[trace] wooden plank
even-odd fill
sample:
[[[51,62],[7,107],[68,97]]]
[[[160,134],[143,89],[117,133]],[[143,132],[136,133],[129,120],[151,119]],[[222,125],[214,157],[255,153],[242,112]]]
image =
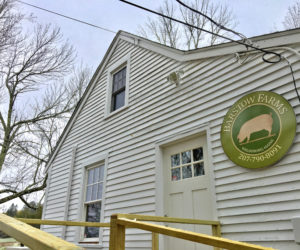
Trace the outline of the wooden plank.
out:
[[[159,234],[155,233],[152,233],[152,250],[159,250]]]
[[[116,250],[125,250],[125,226],[123,225],[117,224],[117,236],[116,238],[117,246]]]
[[[191,219],[181,218],[171,217],[153,216],[147,215],[127,214],[118,214],[118,218],[135,219],[139,221],[145,221],[162,222],[177,223],[188,224],[192,224],[211,225],[219,225],[220,223],[219,221],[201,220]]]
[[[116,222],[121,225],[138,228],[144,230],[162,234],[191,241],[208,245],[227,249],[232,250],[241,250],[239,249],[248,250],[272,250],[273,248],[264,247],[256,245],[222,238],[193,232],[179,229],[172,228],[164,226],[151,224],[149,223],[133,221],[123,218],[121,219],[117,219]]]
[[[22,218],[17,218],[17,220],[24,222],[28,224],[48,225],[53,225],[72,226],[82,226],[87,227],[85,226],[92,227],[110,227],[110,223],[105,223],[87,222],[81,222],[69,221],[51,220],[30,219]]]
[[[117,221],[117,215],[111,215],[110,224],[110,230],[109,245],[109,249],[112,250],[116,250],[116,242],[115,240],[117,236],[117,224],[116,219]]]
[[[115,214],[113,215],[111,215],[110,232],[109,249],[112,250],[125,250],[125,226],[117,223],[118,216]]]
[[[0,230],[27,246],[33,250],[52,250],[56,249],[65,250],[78,250],[82,248],[54,236],[31,226],[25,223],[15,219],[3,214],[0,214]]]
[[[218,225],[212,225],[212,235],[217,237],[221,237],[221,228],[220,224]],[[216,247],[214,247],[214,250],[221,250],[220,248]]]

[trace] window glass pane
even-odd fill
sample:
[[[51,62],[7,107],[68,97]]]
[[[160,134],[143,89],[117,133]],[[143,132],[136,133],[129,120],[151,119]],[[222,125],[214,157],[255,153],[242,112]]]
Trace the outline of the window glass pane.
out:
[[[181,179],[181,177],[180,168],[174,168],[176,169],[171,169],[172,179],[172,181],[176,181]]]
[[[100,222],[101,208],[101,202],[97,202],[99,203],[88,204],[86,207],[86,221],[89,222]],[[85,227],[84,236],[86,238],[98,238],[99,236],[99,228],[97,227]]]
[[[92,199],[91,200],[92,194],[92,186],[90,185],[91,186],[87,186],[86,197],[86,201],[91,201]]]
[[[172,155],[171,158],[171,167],[178,166],[180,165],[180,155],[178,154],[174,155]]]
[[[122,71],[122,78],[125,79],[126,79],[126,67],[124,67]]]
[[[189,163],[191,162],[191,151],[185,151],[187,152],[183,152],[181,153],[182,159],[182,164]]]
[[[198,161],[203,159],[203,149],[201,148],[196,148],[198,149],[193,149],[193,159],[194,161]]]
[[[96,200],[97,198],[97,184],[93,184],[92,187],[92,195],[91,200]]]
[[[205,175],[204,168],[204,163],[202,162],[200,163],[194,164],[194,176],[198,176]]]
[[[100,169],[99,172],[99,181],[103,181],[104,175],[104,166],[100,166],[99,169]]]
[[[113,93],[119,90],[124,87],[125,87],[126,81],[126,67],[124,68],[118,72],[114,74],[113,79],[113,90],[112,88]]]
[[[94,170],[93,183],[99,182],[99,167],[95,168]]]
[[[101,199],[102,197],[102,195],[103,183],[98,183],[97,186],[98,184],[97,198],[97,199]]]
[[[187,178],[191,178],[192,176],[192,170],[191,165],[187,165],[189,166],[183,166],[182,169],[182,177],[183,179]]]
[[[114,96],[114,106],[113,110],[116,110],[123,106],[124,106],[125,102],[125,90],[119,93]]]
[[[92,184],[93,182],[94,169],[90,169],[89,171],[88,169],[88,184]]]

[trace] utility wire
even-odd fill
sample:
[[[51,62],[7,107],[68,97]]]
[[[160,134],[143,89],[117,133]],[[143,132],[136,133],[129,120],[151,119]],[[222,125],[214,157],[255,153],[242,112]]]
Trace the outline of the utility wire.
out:
[[[293,80],[294,89],[295,89],[297,96],[300,102],[300,96],[296,85],[296,81],[294,75],[292,67],[292,65],[288,59],[284,56],[281,58],[285,59],[290,69]]]
[[[222,25],[218,23],[214,20],[205,14],[187,5],[181,1],[180,0],[176,0],[176,2],[177,2],[181,5],[191,10],[192,11],[201,15],[208,19],[208,20],[217,26],[222,29],[233,33],[243,39],[248,39],[244,35],[240,33],[225,27],[225,26]]]
[[[125,0],[120,0],[120,1],[128,4],[133,6],[144,10],[160,16],[171,20],[188,26],[202,31],[222,38],[239,44],[244,46],[249,47],[253,49],[258,50],[265,53],[266,54],[272,54],[279,58],[279,59],[274,62],[280,61],[281,57],[281,55],[275,52],[270,51],[256,47],[250,44],[247,44],[241,41],[235,40],[213,32],[199,27],[194,25],[177,19],[166,15],[162,13],[152,10],[147,8]],[[275,63],[272,61],[270,61],[266,59],[263,60],[270,63]]]
[[[176,0],[179,4],[200,15],[205,17],[206,18],[211,22],[217,26],[221,29],[228,31],[238,36],[246,41],[250,44],[253,45],[253,43],[247,37],[242,34],[237,32],[222,25],[203,13],[187,5],[181,1],[180,0]],[[299,100],[300,102],[300,96],[298,91],[297,88],[293,70],[292,65],[288,59],[284,56],[280,55],[280,57],[278,57],[278,61],[270,61],[264,57],[269,53],[265,53],[262,57],[263,61],[269,63],[275,63],[279,62],[283,59],[286,61],[290,69],[293,81],[294,88],[296,93]],[[246,46],[248,50],[249,45],[246,45]]]
[[[238,44],[246,46],[247,49],[250,48],[264,53],[262,57],[262,60],[267,63],[276,63],[280,62],[283,58],[286,60],[291,71],[291,73],[295,90],[300,103],[300,96],[298,92],[295,79],[294,74],[291,63],[284,57],[280,54],[275,52],[260,48],[256,46],[252,45],[252,43],[248,44],[242,41],[235,40],[224,36],[196,26],[186,22],[177,19],[163,14],[163,13],[158,12],[147,8],[125,0],[120,0],[120,1],[146,11],[160,16],[182,24],[202,31],[222,38]],[[204,16],[210,20],[213,23],[219,27],[223,29],[231,32],[237,35],[243,39],[244,40],[249,41],[245,36],[240,33],[234,31],[225,27],[224,26],[219,24],[211,18],[196,10],[192,8],[178,0],[176,0],[177,2],[181,4],[185,7],[199,14]],[[278,58],[272,61],[271,60],[266,58],[267,55],[274,55]]]
[[[38,6],[27,3],[20,0],[15,0],[18,2],[32,7],[38,9],[54,14],[71,20],[84,24],[91,26],[95,28],[96,28],[109,32],[116,34],[117,32],[114,31],[106,28],[104,28],[100,26],[89,23],[75,18],[58,13],[44,8],[42,8]]]

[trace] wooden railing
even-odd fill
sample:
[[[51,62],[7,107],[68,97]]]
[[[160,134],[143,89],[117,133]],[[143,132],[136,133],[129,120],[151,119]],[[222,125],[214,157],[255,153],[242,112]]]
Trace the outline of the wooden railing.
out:
[[[152,232],[152,250],[158,250],[159,244],[159,239],[158,235],[161,234],[208,245],[213,246],[215,250],[223,248],[225,249],[240,250],[271,250],[272,248],[263,247],[256,245],[221,238],[220,222],[214,221],[187,219],[167,217],[151,216],[128,214],[116,214],[111,216],[111,223],[105,223],[83,222],[48,220],[28,219],[21,218],[15,219],[0,213],[0,230],[27,246],[34,250],[41,250],[39,249],[52,250],[58,249],[65,250],[71,250],[83,249],[77,246],[38,229],[32,227],[26,224],[60,225],[65,226],[78,226],[101,227],[110,227],[110,235],[109,250],[125,250],[125,234],[126,228],[136,228]],[[202,225],[207,225],[212,227],[212,236],[174,228],[164,226],[145,222],[144,221],[171,223],[191,224]]]
[[[269,250],[273,249],[256,245],[240,242],[222,238],[220,236],[220,226],[218,222],[208,221],[203,221],[188,219],[171,218],[167,217],[148,216],[134,215],[120,214],[116,214],[111,216],[110,228],[110,239],[109,250],[125,250],[125,232],[126,228],[136,228],[152,232],[152,237],[156,242],[151,244],[153,250],[159,249],[152,246],[158,247],[158,234],[161,234],[208,245],[213,246],[217,249],[222,248],[226,249],[239,250]],[[179,229],[173,228],[168,227],[160,225],[142,222],[142,220],[147,221],[164,222],[175,223],[200,224],[210,225],[214,226],[213,232],[214,236],[207,235]]]
[[[25,245],[34,250],[52,250],[56,249],[65,250],[76,250],[83,249],[73,244],[56,237],[50,234],[33,227],[25,223],[15,219],[3,214],[0,214],[0,230],[6,234],[14,238]]]
[[[120,218],[128,219],[138,221],[146,221],[157,222],[172,223],[187,224],[204,225],[211,226],[212,228],[212,235],[217,237],[221,237],[221,229],[220,222],[218,221],[204,220],[193,219],[179,218],[171,217],[151,216],[146,215],[128,214],[117,214],[117,217]],[[152,232],[152,250],[158,250],[159,241],[158,238],[158,234],[154,232]],[[215,248],[215,250],[219,249]]]
[[[68,221],[50,220],[31,219],[23,218],[17,218],[17,220],[21,221],[28,224],[35,225],[56,225],[69,226],[73,226],[92,227],[110,227],[110,223],[106,223],[88,222],[82,222]]]

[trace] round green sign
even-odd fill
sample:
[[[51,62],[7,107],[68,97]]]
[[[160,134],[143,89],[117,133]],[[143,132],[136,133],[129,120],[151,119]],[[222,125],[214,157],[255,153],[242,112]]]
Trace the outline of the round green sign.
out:
[[[238,100],[230,109],[227,113],[224,119],[221,130],[221,140],[223,148],[228,157],[235,163],[240,166],[248,168],[259,168],[272,165],[283,157],[290,147],[295,136],[296,130],[296,120],[294,111],[288,101],[281,96],[273,92],[259,91],[247,95]]]

